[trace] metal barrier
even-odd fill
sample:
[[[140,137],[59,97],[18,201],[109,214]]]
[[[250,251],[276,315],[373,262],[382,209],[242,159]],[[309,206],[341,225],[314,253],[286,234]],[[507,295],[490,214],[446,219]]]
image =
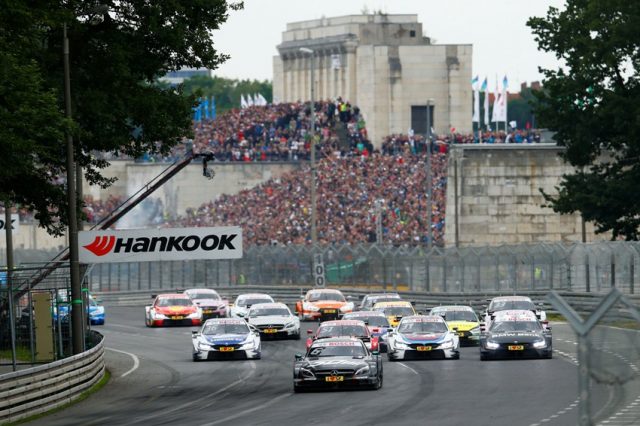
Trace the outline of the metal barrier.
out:
[[[94,338],[100,339],[98,343],[92,349],[77,355],[47,364],[20,371],[0,375],[0,419],[0,423],[15,421],[54,409],[73,401],[102,378],[105,374],[103,337],[98,333],[92,332]]]
[[[437,293],[461,292],[466,293],[493,291],[512,292],[546,290],[567,290],[581,292],[604,292],[614,285],[625,294],[634,294],[640,267],[640,242],[601,242],[597,243],[506,245],[493,247],[435,248],[428,252],[424,247],[399,247],[361,244],[356,246],[342,245],[324,246],[316,250],[323,255],[328,285],[385,285],[389,287]],[[313,285],[313,249],[309,246],[291,246],[277,247],[257,246],[246,248],[242,260],[222,260],[105,264],[94,266],[89,275],[91,291],[160,290],[174,287],[248,285]]]

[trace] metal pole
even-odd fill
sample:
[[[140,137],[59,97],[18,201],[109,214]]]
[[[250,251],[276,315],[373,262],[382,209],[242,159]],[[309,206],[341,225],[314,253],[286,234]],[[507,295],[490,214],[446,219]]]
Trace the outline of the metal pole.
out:
[[[430,251],[433,245],[432,212],[432,170],[431,157],[432,153],[431,138],[431,127],[430,112],[431,102],[430,98],[427,102],[427,109],[426,113],[427,117],[426,143],[427,151],[427,215],[428,237],[428,242],[427,246]]]
[[[316,160],[315,137],[315,52],[311,52],[311,97],[310,101],[311,123],[310,133],[311,139],[310,147],[311,151],[310,163],[311,167],[311,202],[312,214],[311,233],[312,245],[315,249],[317,242],[317,202],[316,185],[317,181],[316,170]]]
[[[455,228],[455,247],[459,249],[459,201],[458,196],[459,198],[458,189],[458,162],[457,157],[454,161],[454,216],[455,224],[454,222]]]
[[[66,134],[66,165],[68,204],[68,222],[70,265],[70,270],[72,307],[71,312],[73,341],[72,342],[73,354],[78,354],[84,351],[84,336],[82,335],[83,325],[83,302],[80,279],[79,268],[78,243],[78,231],[76,193],[73,138],[69,130]],[[67,26],[65,22],[63,29],[63,54],[64,76],[64,92],[66,117],[72,119],[71,104],[70,77],[69,54],[69,44],[67,34]]]
[[[578,370],[578,382],[579,398],[578,411],[579,415],[578,422],[579,426],[591,426],[590,412],[591,400],[589,385],[589,378],[590,364],[588,342],[587,336],[582,335],[578,335],[578,361],[579,365]]]
[[[16,371],[17,366],[16,365],[17,360],[16,353],[15,319],[14,317],[15,313],[13,302],[13,285],[12,276],[14,260],[13,255],[12,227],[11,218],[11,204],[9,201],[5,201],[4,205],[5,211],[5,224],[6,246],[6,260],[7,264],[6,279],[8,294],[9,320],[10,320],[10,335],[11,345],[12,363],[13,371]]]

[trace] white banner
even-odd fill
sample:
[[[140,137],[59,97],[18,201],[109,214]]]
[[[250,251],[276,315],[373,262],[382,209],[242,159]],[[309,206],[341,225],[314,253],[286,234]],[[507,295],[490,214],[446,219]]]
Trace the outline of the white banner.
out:
[[[196,227],[194,228],[175,228],[131,230],[84,231],[78,233],[79,247],[79,259],[81,263],[106,263],[160,261],[215,259],[241,259],[243,254],[242,237],[241,227]]]
[[[19,233],[19,215],[17,214],[11,214],[12,230],[12,235],[15,235]],[[4,233],[5,229],[5,224],[4,215],[3,213],[0,219],[0,232]]]

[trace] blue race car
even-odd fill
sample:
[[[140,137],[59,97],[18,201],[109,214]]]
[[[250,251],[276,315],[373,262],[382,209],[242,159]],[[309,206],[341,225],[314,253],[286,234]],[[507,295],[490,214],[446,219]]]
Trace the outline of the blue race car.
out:
[[[396,330],[391,333],[388,339],[388,357],[390,361],[409,359],[439,358],[454,359],[459,359],[459,337],[457,333],[450,331],[446,321],[438,315],[430,316],[410,316],[402,318]]]
[[[92,325],[104,325],[105,321],[105,310],[104,306],[99,304],[98,302],[93,296],[89,295],[87,309],[88,318],[88,322]],[[59,305],[57,311],[54,307],[53,314],[53,319],[57,322],[57,314],[59,311],[60,318],[62,322],[69,320],[69,313],[70,311],[68,303],[63,305]]]

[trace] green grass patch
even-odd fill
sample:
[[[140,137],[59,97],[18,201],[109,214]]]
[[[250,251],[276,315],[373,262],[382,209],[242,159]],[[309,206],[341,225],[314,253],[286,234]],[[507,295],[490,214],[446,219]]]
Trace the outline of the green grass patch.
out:
[[[84,400],[98,391],[107,384],[110,379],[110,372],[105,369],[105,373],[102,379],[95,384],[90,388],[84,392],[74,401],[49,411],[25,418],[12,423],[8,423],[2,424],[7,426],[23,424],[38,419],[45,417],[63,410]]]
[[[553,313],[549,313],[546,318],[547,318],[548,321],[561,322],[566,322],[566,318],[562,315]]]
[[[631,329],[636,330],[640,330],[640,324],[636,321],[614,321],[610,322],[603,322],[602,325],[606,325],[615,327]]]
[[[31,356],[30,348],[26,347],[16,346],[16,357],[17,361],[27,362],[31,362],[32,359]],[[12,352],[10,348],[8,349],[0,350],[0,359],[12,360]]]

